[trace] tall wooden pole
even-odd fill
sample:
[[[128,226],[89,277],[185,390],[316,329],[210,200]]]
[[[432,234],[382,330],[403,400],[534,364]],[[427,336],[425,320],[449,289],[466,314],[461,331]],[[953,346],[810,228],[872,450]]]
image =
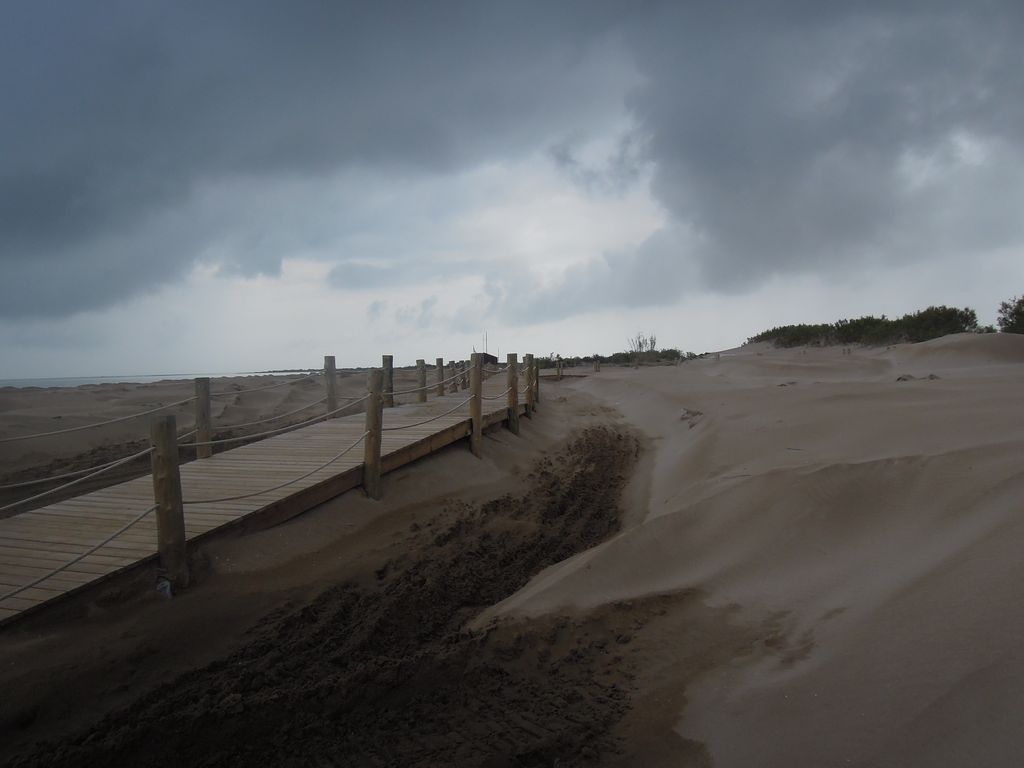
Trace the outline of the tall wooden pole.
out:
[[[440,398],[445,395],[444,380],[445,379],[443,358],[439,357],[435,359],[437,382],[437,394]]]
[[[337,385],[336,364],[334,356],[324,356],[324,371],[326,390],[326,412],[330,414],[338,410]],[[336,415],[329,418],[334,418]]]
[[[383,372],[379,369],[371,369],[368,375],[368,389],[369,395],[366,400],[365,430],[367,434],[364,440],[364,461],[363,484],[366,493],[371,499],[379,500],[382,494],[381,481],[381,454],[383,407]]]
[[[383,381],[383,399],[384,407],[394,407],[393,355],[382,355]]]
[[[417,374],[418,402],[423,403],[427,401],[427,379],[426,364],[424,359],[417,359],[416,363],[417,367]]]
[[[154,419],[151,424],[151,440],[153,449],[151,463],[157,525],[157,545],[161,568],[175,590],[187,588],[189,581],[184,518],[178,455],[176,420],[172,414]]]
[[[459,389],[459,373],[460,373],[458,365],[456,361],[450,361],[450,372],[452,380],[449,385],[449,393],[457,393]]]
[[[535,360],[534,367],[534,377],[533,381],[534,385],[534,408],[535,411],[540,400],[540,373],[539,360]]]
[[[206,377],[199,377],[194,379],[195,391],[195,416],[196,434],[195,438],[197,443],[208,443],[212,439],[211,431],[210,379]],[[196,445],[196,459],[202,459],[209,458],[212,454],[212,446],[208,444],[204,445]]]
[[[533,354],[524,354],[524,375],[526,387],[526,403],[525,414],[527,418],[532,418],[532,414],[534,409],[534,385],[533,381],[534,371],[534,358]]]
[[[518,435],[520,430],[519,419],[518,386],[518,357],[516,353],[507,353],[507,380],[508,396],[507,400],[508,408],[508,420],[507,424],[510,431],[514,434]]]
[[[471,357],[470,378],[470,391],[471,395],[470,404],[471,429],[470,444],[472,453],[479,458],[482,454],[482,392],[483,374],[482,365],[483,359],[481,354],[473,352]]]

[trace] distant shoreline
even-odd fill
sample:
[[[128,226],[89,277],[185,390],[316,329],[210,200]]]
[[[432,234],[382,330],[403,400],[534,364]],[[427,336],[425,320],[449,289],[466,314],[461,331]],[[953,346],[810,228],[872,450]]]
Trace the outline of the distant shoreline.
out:
[[[315,371],[312,369],[289,369],[285,370],[213,373],[130,374],[105,376],[47,377],[0,379],[0,389],[7,388],[25,389],[30,388],[71,388],[79,386],[107,384],[140,384],[172,380],[186,380],[199,377],[222,378],[230,378],[260,376],[270,376],[305,375]]]

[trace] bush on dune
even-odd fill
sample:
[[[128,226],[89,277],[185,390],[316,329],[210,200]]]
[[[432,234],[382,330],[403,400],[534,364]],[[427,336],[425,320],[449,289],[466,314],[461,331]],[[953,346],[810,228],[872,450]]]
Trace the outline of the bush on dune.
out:
[[[804,324],[775,327],[749,338],[747,343],[760,342],[770,342],[779,347],[815,345],[857,344],[876,345],[924,341],[953,333],[976,332],[990,329],[979,329],[974,309],[939,306],[932,306],[897,319],[869,316],[853,319],[843,319],[830,324]]]
[[[997,324],[1001,332],[1008,333],[1015,333],[1020,334],[1024,333],[1024,296],[1018,297],[1014,296],[1011,300],[1001,302],[998,312],[997,319]]]

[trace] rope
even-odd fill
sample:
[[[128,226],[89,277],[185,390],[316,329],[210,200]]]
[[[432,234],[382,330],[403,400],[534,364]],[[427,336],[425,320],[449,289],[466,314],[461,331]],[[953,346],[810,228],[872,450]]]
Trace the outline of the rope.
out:
[[[42,484],[70,477],[73,477],[94,471],[108,468],[122,461],[118,459],[105,464],[99,465],[52,476],[5,485],[0,485],[0,490],[9,490],[36,485]],[[184,435],[181,437],[186,437],[189,435]]]
[[[221,498],[197,500],[182,500],[184,505],[208,504],[238,500],[249,498],[272,492],[301,481],[332,464],[351,450],[363,440],[370,432],[364,432],[357,440],[335,456],[323,464],[301,476],[276,486],[253,493]]]
[[[116,467],[146,455],[153,451],[151,447],[106,465],[81,478],[32,496],[7,505],[0,508],[0,513],[74,486]]]
[[[236,442],[261,437],[270,436],[294,430],[312,424],[330,417],[368,398],[368,394],[337,409],[305,421],[272,430],[235,437],[200,442],[181,444],[180,447],[185,448]]]
[[[65,434],[129,420],[186,404],[194,400],[194,396],[186,399],[134,414],[86,425],[48,432],[4,438],[0,438],[0,443],[5,443],[35,438]]]
[[[226,425],[221,428],[230,428],[235,429],[253,426],[287,417],[295,414],[314,406],[325,402],[328,398],[326,397],[291,411],[259,420],[247,423]]]
[[[0,485],[0,490],[9,490],[43,484],[54,481],[84,474],[97,470],[109,468],[121,461],[120,458],[107,463],[65,473],[11,484]],[[197,430],[194,429],[181,435],[176,439],[180,440],[188,438],[196,434]]]
[[[420,391],[433,389],[439,385],[446,384],[461,376],[461,372],[456,374],[446,379],[429,384],[425,386],[413,389],[391,392],[390,394],[395,395],[412,394]]]
[[[506,390],[498,395],[492,396],[480,396],[485,400],[497,400],[502,398],[508,395],[513,389],[509,386]]]
[[[320,374],[311,374],[301,378],[273,384],[267,386],[238,390],[216,393],[212,393],[210,397],[221,397],[269,390],[292,385],[316,378]]]
[[[9,592],[0,597],[0,602],[17,595],[47,580],[92,554],[126,531],[156,509],[158,505],[154,505],[137,516],[103,541],[47,574]]]
[[[470,401],[473,397],[470,397],[458,404],[448,411],[415,423],[391,427],[382,427],[382,431],[396,431],[414,427],[429,423],[445,416],[449,415]]]

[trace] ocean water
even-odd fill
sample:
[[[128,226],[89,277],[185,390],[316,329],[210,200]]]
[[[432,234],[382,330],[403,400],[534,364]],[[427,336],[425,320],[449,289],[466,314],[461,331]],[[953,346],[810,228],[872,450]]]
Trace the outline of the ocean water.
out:
[[[271,375],[266,372],[228,372],[226,373],[192,373],[124,375],[88,377],[25,378],[21,379],[0,379],[0,387],[29,388],[74,387],[93,384],[120,383],[149,383],[167,380],[186,380],[207,376],[211,378],[224,377],[262,376]],[[294,375],[307,372],[276,373],[272,375]]]

